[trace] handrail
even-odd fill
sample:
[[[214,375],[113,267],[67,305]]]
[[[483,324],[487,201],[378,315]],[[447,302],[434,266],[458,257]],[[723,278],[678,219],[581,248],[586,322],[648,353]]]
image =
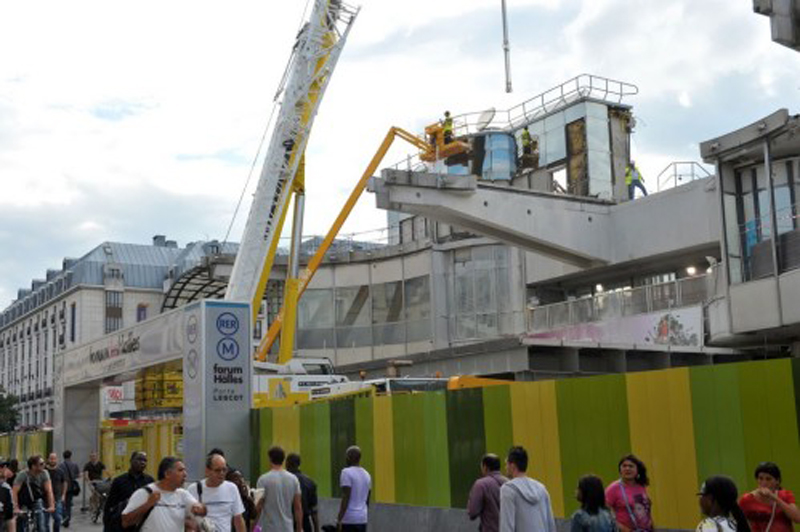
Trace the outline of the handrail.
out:
[[[564,82],[506,110],[496,110],[491,120],[484,124],[480,120],[486,111],[470,112],[454,116],[454,132],[457,136],[474,134],[484,130],[495,130],[506,131],[515,130],[537,119],[561,109],[574,102],[586,98],[592,98],[610,103],[620,104],[625,97],[638,94],[638,86],[628,83],[590,74],[581,74]]]
[[[658,191],[674,188],[683,184],[683,181],[690,182],[699,179],[704,179],[713,175],[700,163],[693,161],[674,161],[665,167],[657,176],[656,181]]]
[[[715,267],[709,273],[662,283],[615,291],[602,292],[593,296],[540,306],[528,307],[528,331],[546,331],[561,327],[594,322],[698,304],[706,300],[716,289],[709,289],[708,284],[716,282],[717,274]]]

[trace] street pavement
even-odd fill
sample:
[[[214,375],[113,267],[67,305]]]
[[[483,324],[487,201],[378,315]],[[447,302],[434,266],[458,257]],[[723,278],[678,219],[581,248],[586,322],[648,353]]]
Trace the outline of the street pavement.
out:
[[[69,528],[65,529],[61,528],[62,532],[101,532],[103,527],[101,520],[96,524],[92,523],[90,517],[89,512],[80,512],[80,505],[77,500],[73,508],[73,516]]]

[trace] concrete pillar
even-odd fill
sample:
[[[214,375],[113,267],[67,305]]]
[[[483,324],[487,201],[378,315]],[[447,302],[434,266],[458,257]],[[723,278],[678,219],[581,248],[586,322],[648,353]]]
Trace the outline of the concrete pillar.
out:
[[[800,342],[794,342],[791,347],[792,347],[791,351],[792,357],[796,358],[800,358]]]
[[[580,362],[579,358],[580,350],[577,348],[564,347],[561,352],[560,365],[560,370],[576,373],[580,373]]]
[[[611,350],[607,352],[609,364],[609,370],[616,373],[623,373],[627,371],[627,351],[623,350]]]
[[[667,351],[663,352],[652,352],[653,360],[653,369],[667,369],[671,367],[671,353]]]

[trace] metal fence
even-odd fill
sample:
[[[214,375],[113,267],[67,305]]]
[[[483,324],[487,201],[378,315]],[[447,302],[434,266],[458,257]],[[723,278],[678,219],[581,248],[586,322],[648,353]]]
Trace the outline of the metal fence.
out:
[[[712,175],[702,164],[692,161],[677,161],[671,163],[660,172],[656,179],[657,187],[657,191],[667,190],[693,181],[699,179],[704,179]]]
[[[602,321],[674,308],[701,304],[714,294],[716,275],[712,274],[700,275],[665,283],[599,293],[594,296],[547,305],[528,307],[528,330],[532,332],[542,332],[563,327],[585,323]]]

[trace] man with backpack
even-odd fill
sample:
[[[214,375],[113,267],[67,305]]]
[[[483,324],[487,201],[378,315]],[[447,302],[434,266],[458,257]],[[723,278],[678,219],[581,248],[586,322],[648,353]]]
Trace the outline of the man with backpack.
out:
[[[71,450],[66,450],[62,453],[63,459],[59,467],[63,472],[68,485],[65,499],[63,504],[62,513],[62,521],[61,526],[65,528],[69,527],[72,513],[73,502],[73,498],[80,494],[80,484],[77,482],[80,477],[80,470],[77,464],[71,461],[72,455]]]
[[[190,494],[207,507],[208,511],[208,519],[213,522],[215,532],[231,532],[232,524],[236,532],[246,532],[245,523],[243,516],[245,509],[237,486],[232,482],[225,480],[228,470],[225,458],[218,454],[210,454],[206,460],[206,478],[190,485],[188,489]]]
[[[176,457],[169,456],[162,459],[158,469],[158,482],[152,483],[135,491],[122,513],[122,524],[123,528],[135,526],[142,532],[173,532],[183,530],[187,519],[194,515],[206,516],[206,507],[197,501],[189,492],[181,487],[184,483],[186,478],[186,468],[182,461]]]
[[[303,532],[320,532],[320,525],[318,515],[318,499],[316,483],[309,477],[300,471],[301,457],[295,453],[290,453],[286,459],[286,470],[296,476],[300,484],[301,490],[301,502],[303,514],[302,528]]]
[[[154,482],[153,478],[145,472],[147,464],[147,454],[141,451],[134,451],[130,458],[130,468],[127,472],[115,478],[111,485],[104,509],[103,518],[104,532],[122,532],[122,513],[131,497],[135,491]]]
[[[24,514],[26,509],[34,512],[39,530],[46,530],[45,511],[52,514],[54,510],[54,499],[50,477],[45,468],[45,461],[41,455],[33,455],[27,460],[28,469],[17,474],[13,484],[12,492],[16,513]],[[18,521],[17,529],[21,532],[25,532],[29,526],[34,525],[27,522],[27,516],[23,515]]]

